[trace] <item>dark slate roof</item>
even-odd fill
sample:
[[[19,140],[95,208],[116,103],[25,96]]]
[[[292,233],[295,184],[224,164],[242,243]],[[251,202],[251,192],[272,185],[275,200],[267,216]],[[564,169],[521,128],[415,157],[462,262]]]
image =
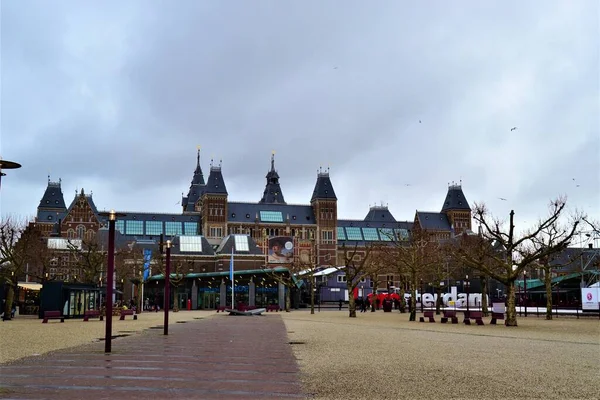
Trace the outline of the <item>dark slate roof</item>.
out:
[[[223,238],[223,239],[216,250],[216,254],[231,254],[233,248],[234,250],[234,255],[264,255],[264,253],[250,235],[238,235],[241,236],[246,236],[248,240],[249,251],[240,251],[235,248],[235,239],[233,233]]]
[[[98,213],[98,210],[94,202],[91,194],[85,194],[84,189],[82,188],[80,193],[75,195],[75,196],[71,203],[66,211],[65,215],[68,215],[71,211],[75,205],[79,197],[84,196],[93,212],[97,217]]]
[[[288,215],[290,224],[316,224],[312,206],[308,205],[273,204],[250,203],[236,202],[228,202],[228,222],[254,222],[257,217],[260,223],[260,211],[282,211],[283,223],[287,223]]]
[[[377,228],[384,228],[403,229],[412,230],[413,226],[413,222],[405,221],[396,221],[390,222],[376,221],[356,220],[352,220],[348,219],[344,220],[338,219],[337,224],[338,227],[357,227],[366,228],[370,227]]]
[[[48,184],[38,207],[38,213],[41,211],[52,210],[57,211],[66,211],[66,206],[61,188],[61,181],[55,182],[48,181]]]
[[[438,230],[451,231],[451,227],[449,221],[445,213],[429,212],[423,212],[417,211],[417,217],[420,225],[422,229],[429,230]]]
[[[319,172],[311,200],[312,201],[318,199],[332,199],[337,200],[337,198],[329,176],[329,172]]]
[[[64,220],[65,214],[66,216],[66,210],[64,211],[48,210],[40,210],[38,209],[37,217],[37,221],[43,223],[54,222],[60,220]]]
[[[182,204],[184,211],[189,212],[195,212],[195,204],[202,194],[205,188],[205,183],[202,170],[200,164],[200,150],[198,150],[197,157],[197,164],[190,186],[187,197],[182,197]]]
[[[180,242],[181,236],[173,237],[173,244],[171,254],[192,255],[200,255],[213,256],[215,253],[213,248],[205,237],[201,235],[202,250],[201,252],[193,251],[181,251],[180,246]]]
[[[448,187],[447,195],[442,208],[442,212],[450,210],[470,210],[470,207],[462,190],[461,185],[453,184]]]
[[[115,249],[124,248],[133,240],[132,238],[122,234],[117,230],[115,233]],[[102,247],[105,252],[108,248],[108,228],[100,228],[97,233],[96,238],[98,242]]]
[[[274,164],[274,153],[271,158],[271,168],[266,177],[267,181],[263,196],[260,201],[260,203],[273,204],[271,203],[282,204],[286,204],[281,189],[279,181],[279,176],[275,169]]]
[[[176,222],[197,222],[200,230],[201,228],[201,222],[200,215],[196,214],[192,215],[186,214],[158,213],[140,212],[118,211],[116,213],[125,214],[124,216],[118,218],[118,220],[131,220],[154,221],[158,221],[167,222],[171,221]],[[152,240],[159,238],[160,235],[151,235],[141,234],[139,235],[124,235],[130,238],[138,240],[144,239],[147,240],[153,239]],[[107,217],[99,216],[99,220],[104,226],[108,226]],[[165,235],[165,240],[171,237],[166,235]],[[107,212],[106,210],[101,212]]]
[[[578,248],[567,248],[551,257],[550,264],[562,272],[567,271],[581,271],[582,263],[584,268],[592,258],[597,257],[597,260],[600,260],[600,249]],[[594,269],[593,268],[588,267],[588,269]]]
[[[227,191],[222,173],[220,166],[211,166],[210,173],[207,181],[205,187],[204,193],[217,194],[223,194],[227,195]]]
[[[388,222],[388,223],[397,221],[395,219],[389,210],[387,206],[373,206],[367,215],[364,220],[372,222]]]

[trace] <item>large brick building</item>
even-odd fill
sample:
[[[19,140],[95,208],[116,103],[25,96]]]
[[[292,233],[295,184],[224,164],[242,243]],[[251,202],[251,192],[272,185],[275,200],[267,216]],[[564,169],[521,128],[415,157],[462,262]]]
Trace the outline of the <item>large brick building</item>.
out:
[[[236,275],[236,300],[238,291],[242,300],[250,303],[283,302],[282,287],[264,274],[268,267],[281,270],[299,260],[315,265],[338,266],[343,259],[341,252],[351,246],[365,247],[370,243],[407,240],[413,228],[427,230],[442,239],[471,228],[470,208],[460,185],[452,184],[440,212],[428,212],[416,211],[414,221],[397,221],[386,205],[372,206],[362,220],[338,219],[336,194],[328,170],[318,172],[312,195],[305,204],[290,204],[286,203],[275,165],[275,157],[272,155],[263,195],[258,202],[239,202],[230,200],[221,164],[215,166],[211,160],[209,176],[205,180],[198,151],[196,165],[187,195],[182,196],[181,213],[156,213],[120,210],[125,216],[117,221],[117,244],[123,247],[157,249],[160,240],[172,240],[174,246],[172,251],[174,263],[185,276],[181,287],[176,290],[174,301],[185,302],[189,297],[197,307],[213,307],[216,303],[229,304],[228,275],[230,259],[233,252]],[[105,239],[107,220],[100,216],[91,195],[80,189],[67,209],[59,182],[49,181],[38,208],[35,223],[49,236],[84,240]],[[146,292],[158,297],[162,286],[162,277],[157,255]]]

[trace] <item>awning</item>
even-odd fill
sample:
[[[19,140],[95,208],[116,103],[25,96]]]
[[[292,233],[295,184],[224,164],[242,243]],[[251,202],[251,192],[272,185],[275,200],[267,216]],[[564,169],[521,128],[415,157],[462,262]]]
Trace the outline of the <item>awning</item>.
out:
[[[40,291],[42,287],[42,284],[38,283],[32,283],[24,282],[20,282],[19,284],[18,282],[18,287],[22,288],[27,290]]]

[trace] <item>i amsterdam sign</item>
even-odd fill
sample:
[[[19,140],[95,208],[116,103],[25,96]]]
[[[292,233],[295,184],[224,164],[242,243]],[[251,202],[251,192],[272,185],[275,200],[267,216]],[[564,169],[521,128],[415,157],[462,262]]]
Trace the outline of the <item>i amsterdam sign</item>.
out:
[[[453,306],[460,307],[466,307],[467,301],[467,293],[457,293],[457,287],[453,286],[451,289],[450,293],[446,293],[442,295],[442,303],[444,307],[449,307]],[[424,293],[421,295],[417,290],[416,295],[418,301],[422,296],[423,305],[426,307],[434,307],[437,301],[438,295],[436,294]],[[469,293],[468,297],[469,307],[480,307],[481,305],[482,293]],[[410,298],[410,294],[405,294],[406,299]],[[489,305],[489,296],[486,296]],[[454,304],[450,304],[450,302],[454,302]]]

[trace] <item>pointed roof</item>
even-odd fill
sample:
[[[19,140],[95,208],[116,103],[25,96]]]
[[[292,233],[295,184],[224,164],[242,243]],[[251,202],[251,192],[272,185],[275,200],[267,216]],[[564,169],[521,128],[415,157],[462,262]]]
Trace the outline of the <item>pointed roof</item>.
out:
[[[418,220],[420,227],[425,230],[432,230],[451,231],[452,229],[450,223],[446,214],[442,213],[417,211],[415,219]]]
[[[211,160],[211,164],[210,173],[205,186],[203,193],[210,194],[223,194],[228,195],[221,169],[221,164],[218,166],[213,166],[212,164],[213,160]]]
[[[442,212],[453,210],[469,210],[471,209],[462,190],[462,185],[460,184],[453,183],[449,185],[447,195],[442,208]]]
[[[197,154],[197,163],[187,196],[182,197],[182,205],[185,212],[191,212],[195,211],[195,204],[201,196],[203,192],[205,187],[205,183],[202,170],[200,164],[200,150],[198,147]]]
[[[267,181],[263,196],[259,203],[266,204],[286,204],[281,189],[279,182],[279,176],[275,169],[274,164],[274,151],[271,157],[271,168],[266,177]]]
[[[377,222],[397,222],[389,210],[387,206],[380,205],[382,206],[374,206],[370,207],[370,211],[364,219],[364,221]]]
[[[320,169],[318,173],[317,181],[312,195],[311,202],[317,199],[330,199],[337,200],[337,198],[329,176],[329,167],[325,173]]]
[[[38,211],[51,209],[52,210],[66,210],[66,206],[61,188],[61,179],[57,182],[50,181],[50,176],[48,176],[48,182],[47,187],[42,198],[38,207]]]
[[[69,215],[75,206],[76,206],[78,199],[83,198],[84,198],[87,203],[91,209],[97,220],[99,221],[98,210],[94,203],[92,198],[92,194],[85,194],[83,187],[78,195],[77,192],[73,200],[65,213],[65,214],[63,218]]]

